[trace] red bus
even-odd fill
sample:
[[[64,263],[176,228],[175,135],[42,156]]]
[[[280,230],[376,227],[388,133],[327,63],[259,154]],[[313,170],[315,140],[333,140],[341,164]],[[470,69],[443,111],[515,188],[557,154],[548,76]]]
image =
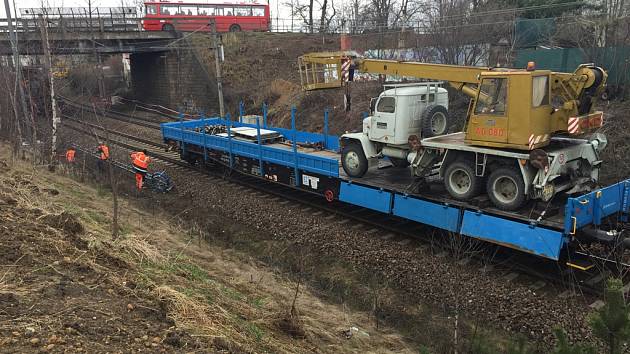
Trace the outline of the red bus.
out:
[[[269,31],[271,22],[270,18],[269,5],[262,4],[228,3],[189,3],[161,1],[163,2],[145,2],[145,16],[143,20],[143,28],[148,31],[209,31],[209,19],[214,18],[218,32],[259,31]]]

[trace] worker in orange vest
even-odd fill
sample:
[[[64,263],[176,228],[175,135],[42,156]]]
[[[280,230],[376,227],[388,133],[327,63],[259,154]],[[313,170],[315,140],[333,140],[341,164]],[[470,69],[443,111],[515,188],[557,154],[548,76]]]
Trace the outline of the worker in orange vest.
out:
[[[148,166],[151,160],[147,155],[147,150],[137,152],[133,152],[130,156],[132,160],[133,169],[135,172],[136,184],[137,190],[142,190],[143,182],[145,176],[148,170]]]
[[[72,164],[73,163],[75,162],[75,157],[76,151],[74,147],[68,147],[65,154],[66,160],[67,162]]]
[[[104,142],[99,142],[99,144],[97,148],[97,153],[99,154],[97,164],[99,172],[103,172],[104,168],[104,163],[109,159],[110,155],[108,146],[103,143]]]

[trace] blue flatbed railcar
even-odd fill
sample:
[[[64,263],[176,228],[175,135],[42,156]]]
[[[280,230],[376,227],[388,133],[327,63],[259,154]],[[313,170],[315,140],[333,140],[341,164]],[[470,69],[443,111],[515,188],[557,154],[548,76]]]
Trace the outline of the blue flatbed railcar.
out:
[[[506,212],[495,208],[486,200],[480,198],[466,202],[451,200],[440,184],[429,183],[417,189],[417,181],[405,170],[392,168],[369,171],[366,176],[356,179],[348,177],[340,166],[338,136],[279,128],[269,128],[264,124],[250,124],[218,118],[203,118],[198,120],[163,123],[161,128],[164,141],[178,148],[183,159],[191,161],[219,161],[234,170],[321,195],[330,201],[337,200],[428,225],[450,232],[457,233],[557,261],[574,238],[611,242],[617,241],[615,233],[607,233],[599,230],[606,220],[627,222],[630,211],[630,179],[579,196],[569,197],[551,204],[530,202],[525,208],[517,212]],[[207,127],[224,127],[221,133],[207,132]],[[282,139],[267,139],[266,134],[271,132]],[[248,136],[238,135],[245,130],[250,131]]]

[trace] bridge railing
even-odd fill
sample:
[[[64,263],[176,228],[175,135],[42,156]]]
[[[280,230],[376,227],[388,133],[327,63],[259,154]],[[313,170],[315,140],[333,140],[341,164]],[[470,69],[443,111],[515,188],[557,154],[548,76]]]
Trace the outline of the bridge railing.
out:
[[[58,32],[119,32],[140,31],[142,28],[142,19],[137,16],[136,8],[131,7],[122,7],[118,8],[92,8],[91,11],[86,8],[30,8],[20,9],[21,18],[13,19],[13,26],[17,32],[32,32],[39,31],[41,18],[44,20],[49,32],[53,33]],[[8,19],[0,19],[0,32],[8,32]]]

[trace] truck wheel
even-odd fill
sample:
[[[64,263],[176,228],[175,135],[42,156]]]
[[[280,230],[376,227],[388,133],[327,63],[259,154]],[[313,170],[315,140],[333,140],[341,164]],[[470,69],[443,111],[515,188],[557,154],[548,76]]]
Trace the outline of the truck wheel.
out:
[[[345,146],[342,150],[342,166],[344,170],[348,176],[353,177],[362,177],[367,172],[368,166],[368,162],[364,153],[361,144],[351,143]]]
[[[457,160],[452,163],[446,168],[444,178],[444,183],[447,190],[452,197],[459,200],[468,200],[475,197],[480,194],[482,185],[481,179],[475,175],[475,168],[466,162],[461,160]]]
[[[421,115],[422,137],[425,138],[432,137],[440,135],[444,135],[448,130],[449,125],[450,121],[447,109],[443,106],[439,105],[428,105],[424,110]]]
[[[515,168],[503,166],[505,167],[500,167],[490,173],[487,183],[487,192],[489,197],[495,206],[501,210],[512,211],[519,209],[524,203],[526,199],[524,182],[521,172]]]
[[[389,157],[389,159],[395,168],[405,168],[409,166],[409,162],[405,159]]]

